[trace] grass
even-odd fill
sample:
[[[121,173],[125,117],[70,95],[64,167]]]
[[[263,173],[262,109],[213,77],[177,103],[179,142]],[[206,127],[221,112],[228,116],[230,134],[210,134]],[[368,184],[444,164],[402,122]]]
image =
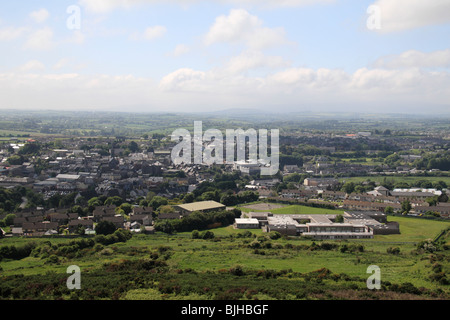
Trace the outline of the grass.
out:
[[[364,176],[360,177],[353,177],[339,178],[340,181],[360,183],[368,180],[381,183],[386,179],[388,181],[393,181],[394,183],[405,182],[409,184],[422,180],[433,182],[444,181],[448,185],[450,185],[450,177],[440,176],[433,177],[419,176]]]
[[[235,229],[231,226],[212,229],[217,239],[213,241],[209,240],[191,239],[189,231],[170,236],[158,233],[154,235],[134,235],[132,239],[125,243],[117,243],[107,247],[110,250],[87,254],[76,258],[61,258],[60,264],[46,264],[45,259],[30,257],[16,261],[1,261],[2,275],[42,275],[52,271],[63,275],[69,265],[77,265],[84,271],[95,269],[108,262],[117,262],[123,259],[140,259],[148,257],[148,252],[163,246],[170,247],[173,253],[167,262],[172,269],[193,269],[199,272],[218,271],[240,265],[249,270],[262,270],[266,269],[281,270],[291,269],[295,272],[307,273],[325,267],[336,273],[342,273],[363,278],[368,278],[367,269],[369,265],[378,265],[381,270],[382,281],[397,283],[410,282],[417,287],[436,288],[446,288],[429,281],[430,267],[429,254],[411,254],[416,242],[431,238],[450,225],[450,222],[403,217],[389,216],[387,220],[400,222],[401,235],[377,235],[372,240],[327,241],[340,245],[364,244],[364,252],[347,252],[343,253],[338,250],[325,251],[321,250],[317,251],[290,249],[286,245],[311,245],[313,241],[299,238],[271,240],[272,248],[256,251],[248,246],[256,238],[245,238],[229,237],[243,231]],[[0,245],[22,245],[28,241],[34,241],[38,244],[50,240],[53,244],[68,242],[72,239],[40,239],[9,238],[1,240]],[[132,299],[139,298],[160,299],[160,294],[150,289],[130,291],[126,298]],[[273,210],[286,214],[305,209],[300,206],[288,206],[283,208]],[[386,249],[393,246],[400,248],[400,255],[388,254]],[[261,230],[249,230],[258,237],[264,235]],[[322,210],[323,209],[306,207],[308,209]],[[443,262],[444,268],[448,269],[448,265]],[[339,211],[331,210],[334,214]]]
[[[269,211],[275,214],[342,214],[344,210],[336,210],[309,206],[297,205],[285,205],[281,208],[278,208],[270,210],[257,210],[244,207],[249,204],[245,204],[245,205],[236,207],[245,213],[252,212],[259,212],[257,211],[265,212]]]
[[[414,242],[419,242],[423,240],[429,239],[433,239],[439,232],[446,228],[450,226],[450,221],[440,221],[423,219],[408,217],[388,216],[388,221],[394,221],[399,222],[401,235],[376,235],[374,240],[381,241],[391,241]]]
[[[289,206],[272,210],[273,215],[274,214],[341,214],[345,211],[341,210],[336,210],[323,208],[319,208],[307,206],[297,205],[291,205]]]

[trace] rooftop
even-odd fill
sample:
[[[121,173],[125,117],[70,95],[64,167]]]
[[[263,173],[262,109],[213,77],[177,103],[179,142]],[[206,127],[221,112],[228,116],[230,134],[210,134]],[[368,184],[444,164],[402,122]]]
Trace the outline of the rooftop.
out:
[[[193,212],[194,211],[199,211],[208,210],[212,209],[225,208],[225,205],[215,201],[201,201],[203,202],[198,202],[178,205],[176,206],[184,210]]]

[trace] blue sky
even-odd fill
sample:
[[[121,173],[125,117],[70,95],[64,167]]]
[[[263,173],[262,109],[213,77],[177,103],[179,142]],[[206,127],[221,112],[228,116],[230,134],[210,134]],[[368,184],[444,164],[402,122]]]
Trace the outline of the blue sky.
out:
[[[450,0],[434,0],[432,7],[422,0],[248,0],[244,1],[226,0],[211,1],[193,0],[103,0],[25,1],[0,2],[0,108],[80,110],[145,111],[207,111],[234,108],[248,108],[272,111],[294,111],[397,112],[450,112]],[[72,31],[67,26],[67,19],[79,18],[80,24]],[[380,22],[379,28],[369,30],[367,20]],[[66,12],[71,5],[79,8],[79,16]],[[379,15],[374,16],[366,10],[370,7],[377,7]]]

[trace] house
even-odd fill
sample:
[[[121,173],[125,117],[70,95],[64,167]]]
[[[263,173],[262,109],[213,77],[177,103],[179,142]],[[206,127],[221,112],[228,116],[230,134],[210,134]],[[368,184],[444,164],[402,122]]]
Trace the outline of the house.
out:
[[[367,194],[375,196],[389,196],[390,194],[390,190],[382,186],[377,186],[373,191],[367,192]]]
[[[69,232],[73,233],[74,232],[76,231],[79,226],[83,227],[86,229],[93,229],[94,223],[94,221],[92,220],[79,219],[75,220],[70,220],[69,223],[68,228],[69,226]]]
[[[12,235],[15,236],[23,236],[23,231],[22,227],[13,227],[11,230]]]
[[[56,176],[56,180],[57,178],[59,182],[75,182],[79,180],[80,179],[80,175],[61,174],[60,174]]]
[[[450,213],[450,206],[442,205],[443,204],[439,204],[435,206],[417,206],[413,208],[414,212],[423,214],[429,211],[432,212],[436,212],[440,214],[441,216],[445,217],[449,217]]]
[[[108,221],[112,223],[113,223],[116,228],[123,228],[124,226],[124,222],[125,222],[124,218],[120,215],[118,216],[108,216],[103,218],[102,221]]]
[[[23,233],[27,235],[44,235],[42,234],[49,230],[54,230],[58,228],[58,224],[53,222],[43,221],[45,222],[29,222],[23,223],[22,230],[23,228]]]
[[[55,222],[59,225],[63,225],[67,224],[70,219],[69,220],[69,215],[65,214],[54,214],[50,215],[50,220],[51,222]]]
[[[302,194],[302,193],[300,190],[296,189],[285,189],[281,191],[281,197],[285,198],[296,199],[300,198]]]
[[[260,228],[260,224],[258,219],[252,218],[237,218],[235,219],[234,228],[237,229],[256,229]]]
[[[339,184],[339,182],[337,179],[327,178],[306,178],[303,183],[305,185],[303,186],[316,187],[322,187],[324,188],[329,187],[333,187]]]
[[[176,210],[179,210],[182,215],[188,215],[195,211],[206,212],[216,211],[221,210],[225,210],[226,206],[222,204],[215,201],[203,201],[199,202],[176,205],[174,206]]]
[[[103,218],[108,217],[112,217],[116,215],[115,208],[116,210],[116,206],[112,205],[113,206],[103,206],[95,208],[93,212],[93,218],[95,222],[100,222]]]
[[[133,207],[132,212],[133,215],[149,215],[151,216],[153,212],[153,208],[151,207]]]
[[[384,213],[385,208],[389,206],[390,207],[394,208],[394,210],[401,210],[401,205],[400,203],[396,203],[374,202],[364,201],[348,200],[347,199],[343,201],[343,208],[349,210],[356,210],[383,211]]]
[[[137,222],[141,224],[141,225],[148,226],[152,225],[152,215],[150,214],[132,214],[134,215],[130,215],[130,222],[132,223]]]

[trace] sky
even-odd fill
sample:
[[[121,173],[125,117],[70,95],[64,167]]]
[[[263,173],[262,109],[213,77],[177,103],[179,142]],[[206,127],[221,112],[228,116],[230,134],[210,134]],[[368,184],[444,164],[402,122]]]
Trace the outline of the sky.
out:
[[[450,0],[208,0],[43,0],[0,1],[0,109],[86,110],[148,112],[200,112],[233,109],[249,109],[272,112],[346,112],[450,114]]]

